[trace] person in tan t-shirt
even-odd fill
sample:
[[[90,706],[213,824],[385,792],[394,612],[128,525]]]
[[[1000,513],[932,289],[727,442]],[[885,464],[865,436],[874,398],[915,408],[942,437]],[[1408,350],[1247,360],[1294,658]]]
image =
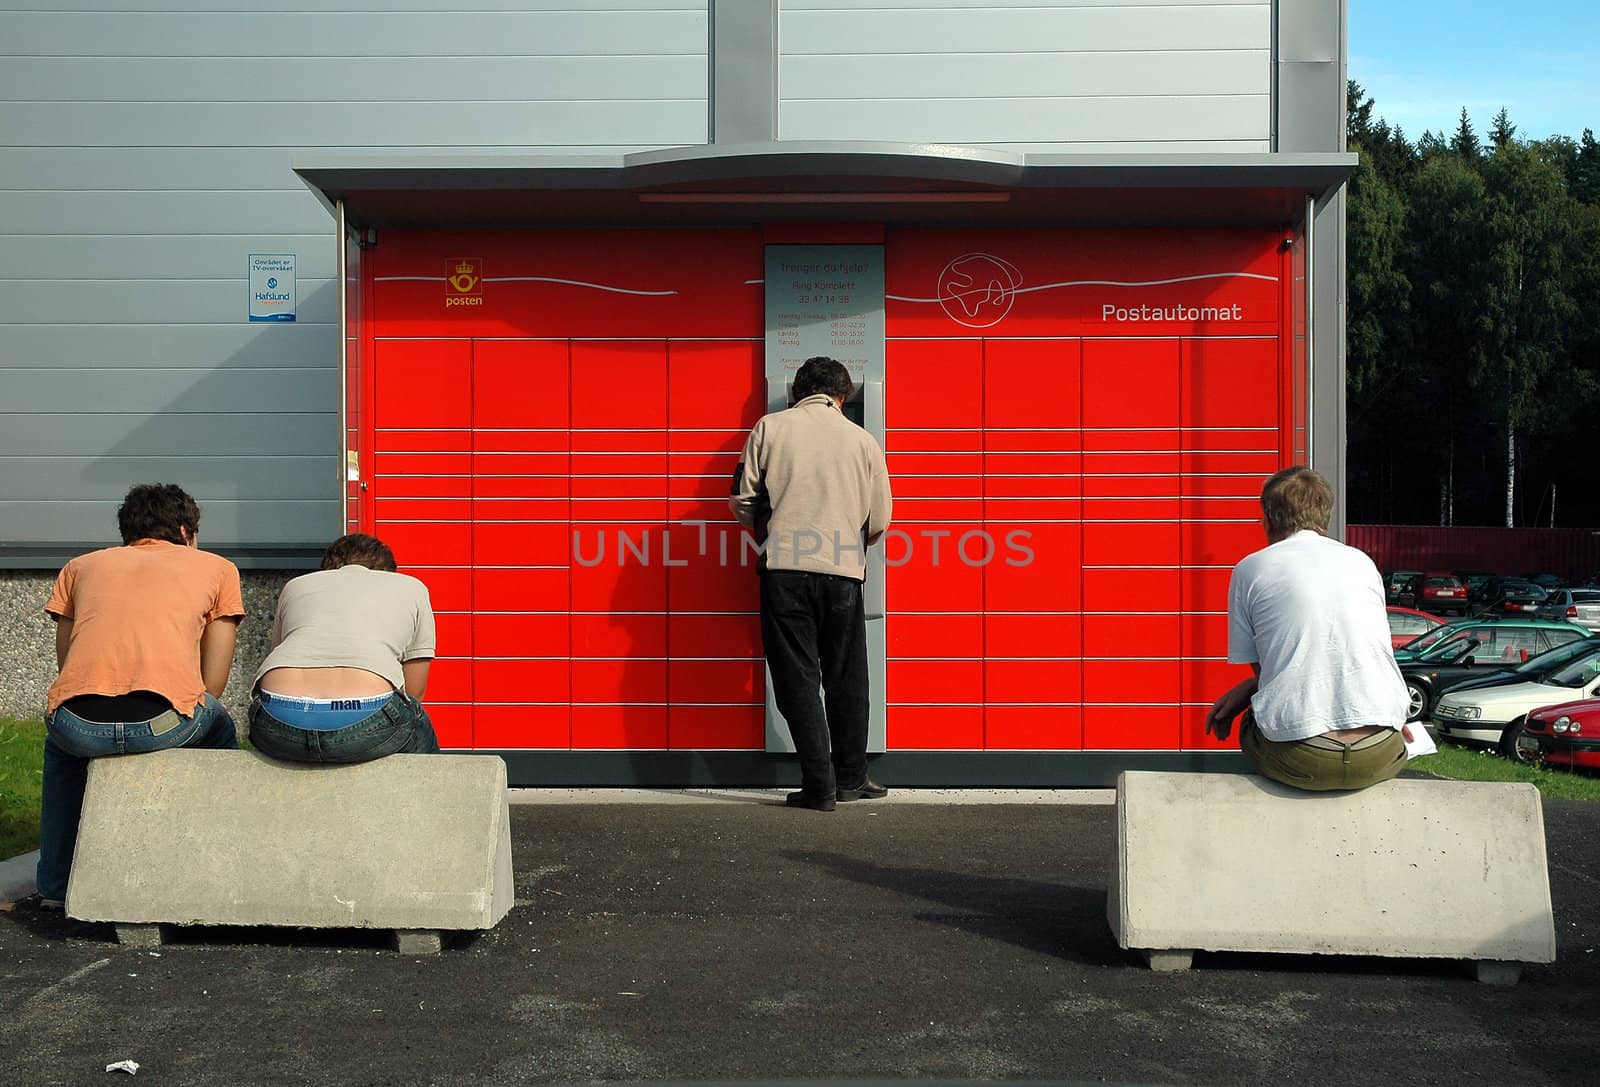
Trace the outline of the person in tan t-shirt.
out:
[[[235,723],[218,699],[226,685],[235,650],[237,625],[245,615],[238,569],[222,557],[197,549],[199,510],[193,498],[175,484],[143,484],[131,488],[117,512],[122,545],[75,557],[61,570],[45,610],[55,622],[59,674],[48,691],[37,887],[42,908],[60,908],[65,899],[90,759],[182,747],[237,748]]]

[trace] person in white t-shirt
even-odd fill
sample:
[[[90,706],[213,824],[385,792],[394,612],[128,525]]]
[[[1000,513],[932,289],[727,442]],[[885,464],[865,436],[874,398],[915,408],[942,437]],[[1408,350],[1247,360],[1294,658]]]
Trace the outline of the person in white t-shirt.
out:
[[[1240,746],[1260,774],[1295,788],[1320,791],[1360,789],[1396,776],[1406,761],[1408,695],[1392,650],[1381,577],[1367,554],[1325,536],[1334,504],[1333,489],[1320,474],[1297,465],[1274,474],[1263,487],[1261,501],[1268,546],[1245,557],[1234,567],[1229,588],[1229,662],[1250,665],[1253,674],[1217,699],[1208,716],[1206,730],[1226,741],[1241,710]]]
[[[294,578],[285,585],[278,600],[269,653],[256,673],[249,715],[251,741],[260,753],[284,760],[318,763],[360,763],[396,753],[438,753],[437,737],[422,701],[435,648],[435,624],[427,589],[418,579],[399,573],[393,551],[375,536],[352,533],[337,540],[326,549],[321,570]]]

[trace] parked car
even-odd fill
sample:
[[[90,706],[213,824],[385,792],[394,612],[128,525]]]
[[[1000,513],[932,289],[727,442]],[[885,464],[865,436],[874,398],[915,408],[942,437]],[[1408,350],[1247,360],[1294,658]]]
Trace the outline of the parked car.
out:
[[[1441,694],[1432,714],[1438,736],[1454,740],[1493,745],[1509,758],[1517,758],[1518,742],[1528,714],[1541,707],[1600,695],[1600,654],[1582,656],[1540,680],[1471,689],[1452,689]]]
[[[1395,606],[1388,606],[1387,611],[1392,648],[1397,649],[1422,635],[1443,625],[1446,621],[1439,617],[1419,610]]]
[[[1517,757],[1519,761],[1542,760],[1546,765],[1571,769],[1583,768],[1600,769],[1600,699],[1585,699],[1536,709],[1527,715],[1525,726],[1517,741]]]
[[[1523,663],[1501,670],[1479,673],[1450,685],[1447,689],[1453,693],[1538,680],[1560,669],[1569,663],[1600,649],[1600,636],[1590,636],[1566,644],[1546,652]]]
[[[1439,614],[1450,614],[1465,615],[1469,609],[1468,589],[1460,579],[1450,574],[1428,573],[1421,578],[1415,606],[1419,609]]]
[[[1489,623],[1463,624],[1457,633],[1412,659],[1401,663],[1401,673],[1406,682],[1410,702],[1407,721],[1426,718],[1439,693],[1462,681],[1523,665],[1569,643],[1589,640],[1588,632],[1575,624],[1537,620],[1510,620]]]
[[[1558,574],[1543,572],[1523,575],[1524,579],[1538,585],[1547,591],[1568,586],[1567,579]]]
[[[1500,578],[1490,584],[1483,602],[1483,611],[1532,614],[1548,595],[1542,587],[1528,580],[1519,578]]]
[[[1394,650],[1395,658],[1402,664],[1417,657],[1448,640],[1458,637],[1462,631],[1497,624],[1523,622],[1536,618],[1532,616],[1496,612],[1475,616],[1455,618]]]
[[[1600,630],[1600,588],[1561,588],[1548,591],[1546,600],[1535,609],[1535,614],[1545,619],[1562,619],[1579,624],[1590,630]]]
[[[1386,604],[1410,607],[1416,606],[1420,583],[1423,573],[1419,571],[1392,571],[1384,576]]]
[[[1499,576],[1493,572],[1476,570],[1458,569],[1450,572],[1461,580],[1468,590],[1468,599],[1470,604],[1478,604],[1483,600],[1486,587]]]

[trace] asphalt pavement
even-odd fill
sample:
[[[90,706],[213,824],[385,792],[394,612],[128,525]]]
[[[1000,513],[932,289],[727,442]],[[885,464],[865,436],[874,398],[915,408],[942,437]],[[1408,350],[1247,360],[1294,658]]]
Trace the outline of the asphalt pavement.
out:
[[[512,808],[517,905],[494,931],[454,941],[439,957],[401,957],[373,933],[195,928],[155,952],[120,949],[110,928],[17,907],[0,915],[0,1083],[33,1085],[119,1082],[109,1063],[138,1061],[136,1084],[496,1084],[706,1080],[1004,1079],[1157,1084],[1590,1084],[1600,1064],[1593,1018],[1600,986],[1600,804],[1545,803],[1559,952],[1554,965],[1529,967],[1515,988],[1480,986],[1449,962],[1200,954],[1189,974],[1153,974],[1114,944],[1103,914],[1114,836],[1111,807],[860,802],[827,814],[783,808],[780,794],[765,792],[694,804],[523,804]],[[1437,923],[1452,923],[1444,900]]]

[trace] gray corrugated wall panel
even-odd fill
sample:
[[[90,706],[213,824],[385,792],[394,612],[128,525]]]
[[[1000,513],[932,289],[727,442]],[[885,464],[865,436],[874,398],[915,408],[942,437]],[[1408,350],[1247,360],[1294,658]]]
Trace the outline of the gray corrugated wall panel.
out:
[[[332,229],[332,218],[316,196],[302,186],[299,190],[275,189],[255,192],[165,191],[32,191],[7,193],[0,203],[0,235],[233,235],[248,223],[250,235],[322,235]]]
[[[231,147],[186,147],[180,150],[162,147],[79,148],[75,147],[8,147],[0,157],[0,189],[229,191],[271,189],[303,191],[305,185],[293,174],[292,163],[326,150],[297,146],[277,148]],[[645,144],[587,145],[496,145],[494,152],[510,154],[625,154],[664,147],[659,141]],[[378,146],[363,144],[353,150],[376,156],[415,155],[419,149],[413,146]],[[428,154],[481,155],[485,148],[454,144],[427,147]]]
[[[131,483],[143,480],[178,481],[193,494],[259,501],[324,501],[336,461],[335,454],[292,456],[135,456],[116,450],[104,456],[41,456],[29,459],[26,471],[0,491],[0,499],[7,501],[57,501],[66,494],[77,500],[120,501]],[[17,465],[19,459],[0,457],[0,472]]]
[[[195,449],[225,449],[235,456],[273,455],[292,449],[331,455],[337,448],[337,411],[322,412],[203,413],[169,418],[173,425],[154,425],[146,417],[130,415],[96,415],[88,425],[79,412],[25,414],[0,412],[0,426],[6,430],[10,448],[30,451],[24,455],[148,457],[192,455]]]
[[[192,491],[202,508],[200,543],[209,549],[222,549],[234,540],[256,545],[327,543],[339,535],[338,501],[253,501],[211,496],[198,485]],[[80,542],[101,541],[108,546],[118,542],[115,512],[119,501],[78,501],[60,500],[44,503],[0,499],[0,546],[56,541]],[[176,482],[183,486],[185,480],[154,480],[136,475],[128,476],[125,488],[139,482]],[[332,479],[338,461],[331,456],[318,474]],[[38,530],[49,528],[48,537]]]
[[[782,9],[779,135],[784,139],[849,139],[947,142],[1006,148],[1159,150],[1266,149],[1272,136],[1271,0],[1235,4],[1195,3],[1190,0],[1036,0],[1024,4],[883,3],[785,3]]]
[[[554,144],[580,144],[587,138],[597,142],[679,145],[705,142],[708,120],[704,97],[669,100],[558,102],[415,102],[175,103],[65,102],[0,103],[0,130],[11,144],[121,147],[130,144],[176,147],[236,144],[352,149],[371,143],[426,147],[445,143],[497,148],[514,132],[521,140]]]
[[[181,419],[166,423],[165,416],[195,413],[276,412],[297,411],[326,412],[338,404],[338,375],[335,367],[326,366],[296,370],[219,370],[203,374],[191,370],[131,369],[55,370],[25,369],[0,372],[7,403],[26,404],[31,412],[129,415],[150,414],[150,426],[182,425]],[[26,454],[34,451],[0,447],[3,452]],[[10,484],[0,479],[0,494]]]
[[[339,331],[331,325],[234,322],[223,325],[174,324],[164,325],[11,325],[0,335],[0,367],[17,369],[96,368],[117,369],[158,367],[201,371],[298,367],[317,364],[336,367]],[[8,436],[0,429],[0,450],[4,450]]]
[[[323,232],[294,235],[220,236],[212,235],[71,235],[15,234],[0,237],[0,279],[85,280],[148,280],[164,282],[193,279],[228,279],[242,291],[247,267],[241,254],[292,251],[298,254],[297,277],[300,284],[331,279],[337,274],[337,260]]]
[[[1264,139],[1270,120],[1270,98],[1266,93],[1246,96],[1072,99],[1012,99],[912,100],[870,104],[840,101],[786,101],[783,111],[782,134],[785,139],[900,140],[991,146],[1038,139],[1043,133],[1058,132],[1062,139],[1098,141],[1159,142],[1191,139],[1198,131],[1220,140]]]
[[[1208,94],[1262,94],[1269,85],[1271,53],[1265,48],[1249,50],[1200,51],[1081,52],[1065,58],[1060,54],[948,53],[937,55],[876,55],[788,56],[781,61],[781,84],[793,89],[789,99],[863,99],[984,97],[982,89],[996,84],[996,68],[1004,68],[1003,90],[1010,97],[1097,97]]]
[[[804,10],[785,5],[782,10],[781,49],[784,55],[844,53],[868,54],[974,52],[1065,52],[1117,50],[1252,49],[1267,47],[1270,37],[1270,3],[1202,5],[1105,2],[1092,7],[1053,6],[1046,0],[1025,8],[997,8],[974,5],[959,9],[899,8],[887,0],[881,7],[850,10]]]
[[[7,303],[0,313],[9,319],[0,322],[0,328],[17,324],[55,324],[230,323],[244,320],[248,314],[248,291],[242,278],[234,280],[168,280],[76,281],[12,280],[5,285]],[[337,291],[335,281],[298,279],[298,322],[313,324],[336,324],[338,319]]]
[[[155,65],[136,57],[10,57],[0,69],[0,100],[47,101],[61,85],[94,87],[105,101],[130,102],[259,101],[264,97],[274,102],[334,101],[344,103],[379,101],[637,100],[655,93],[705,98],[709,70],[702,52],[684,55],[476,57],[469,64],[456,57],[348,57],[331,66],[324,57],[177,57]]]
[[[132,13],[20,11],[0,16],[9,52],[37,56],[136,56],[158,58],[181,56],[301,56],[339,58],[349,56],[445,56],[704,55],[708,23],[704,10],[633,11],[573,10],[534,12],[435,11],[416,13],[324,12],[201,11]]]
[[[142,12],[154,9],[169,12],[226,12],[259,13],[268,5],[258,0],[47,0],[54,11],[85,11]],[[668,11],[691,10],[705,5],[689,0],[470,0],[474,11],[567,11],[585,6],[622,11]],[[373,12],[380,8],[375,0],[271,0],[271,10],[301,12]],[[381,12],[421,11],[438,13],[444,0],[382,0]],[[36,10],[41,7],[41,0],[0,0],[0,12]],[[1015,0],[998,0],[1007,4]]]

